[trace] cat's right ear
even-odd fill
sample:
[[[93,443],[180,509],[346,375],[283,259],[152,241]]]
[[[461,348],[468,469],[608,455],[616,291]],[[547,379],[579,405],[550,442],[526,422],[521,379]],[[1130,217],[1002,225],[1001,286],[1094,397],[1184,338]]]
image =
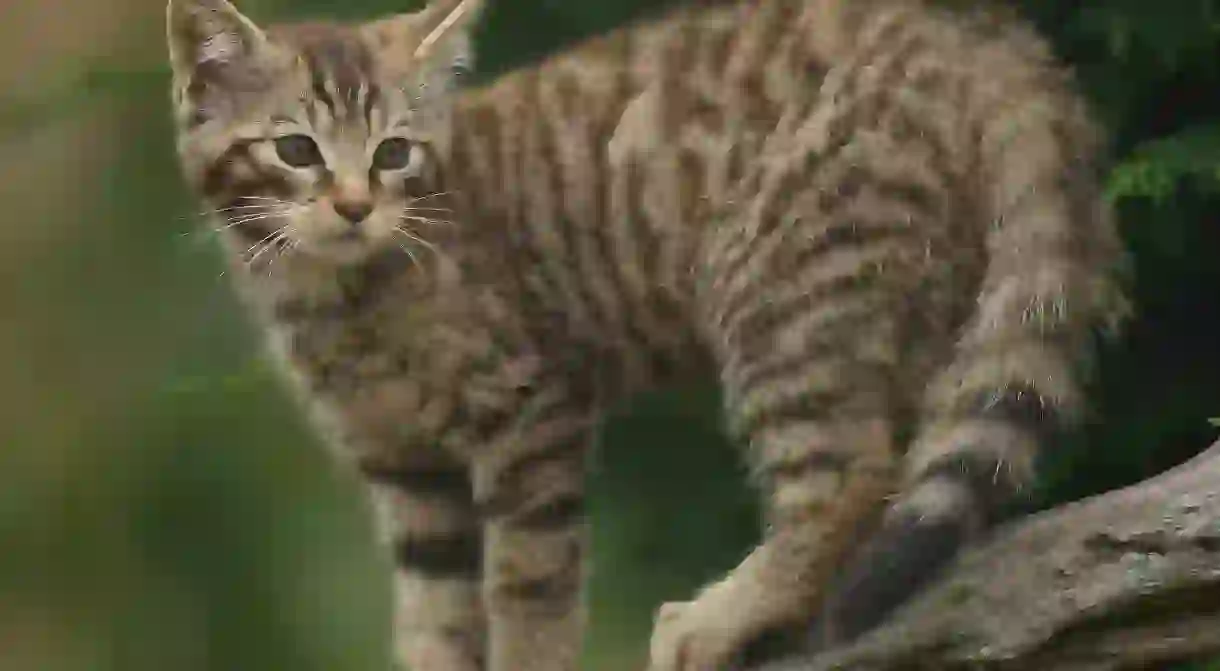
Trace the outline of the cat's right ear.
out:
[[[169,0],[167,8],[167,39],[175,94],[182,108],[201,118],[214,116],[234,94],[257,91],[270,85],[275,74],[290,62],[291,55],[270,42],[263,30],[241,13],[228,0]]]
[[[184,82],[205,71],[239,64],[245,60],[256,58],[267,43],[266,36],[252,21],[243,15],[228,0],[169,0],[167,8],[167,37],[169,56],[175,80]]]

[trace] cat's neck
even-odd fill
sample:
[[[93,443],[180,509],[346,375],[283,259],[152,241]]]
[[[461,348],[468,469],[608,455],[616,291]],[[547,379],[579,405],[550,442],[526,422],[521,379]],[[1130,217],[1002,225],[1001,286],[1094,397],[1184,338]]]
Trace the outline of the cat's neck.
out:
[[[231,247],[228,254],[230,270],[236,277],[238,285],[260,310],[270,310],[272,315],[282,311],[315,312],[319,314],[340,313],[354,317],[378,309],[390,301],[402,308],[426,310],[437,301],[442,292],[456,290],[459,283],[457,269],[443,256],[416,253],[413,258],[395,246],[357,262],[339,263],[292,251],[252,263],[246,261]]]

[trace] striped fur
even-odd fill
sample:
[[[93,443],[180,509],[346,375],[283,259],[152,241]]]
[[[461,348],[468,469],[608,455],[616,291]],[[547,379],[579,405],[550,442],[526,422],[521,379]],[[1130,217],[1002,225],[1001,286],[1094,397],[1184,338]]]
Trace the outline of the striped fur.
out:
[[[887,583],[875,560],[919,559],[926,540],[950,555],[974,531],[1032,481],[1034,457],[1084,412],[1079,366],[1090,354],[1092,331],[1114,326],[1126,310],[1114,273],[1125,259],[1098,190],[1099,137],[1071,81],[1030,28],[994,10],[955,15],[912,0],[745,0],[691,5],[597,38],[480,87],[461,87],[456,66],[471,59],[463,22],[421,51],[420,44],[453,9],[452,1],[364,25],[256,26],[223,0],[170,0],[168,28],[184,175],[216,213],[241,292],[267,329],[272,350],[336,451],[366,477],[397,562],[398,658],[416,671],[566,671],[576,668],[583,625],[584,463],[587,447],[607,405],[679,376],[711,372],[722,380],[728,428],[743,444],[767,499],[768,536],[733,572],[686,603],[662,607],[652,643],[653,670],[717,669],[762,631],[811,618],[849,551],[882,525],[839,593],[825,602],[835,637],[853,636],[910,591]]]

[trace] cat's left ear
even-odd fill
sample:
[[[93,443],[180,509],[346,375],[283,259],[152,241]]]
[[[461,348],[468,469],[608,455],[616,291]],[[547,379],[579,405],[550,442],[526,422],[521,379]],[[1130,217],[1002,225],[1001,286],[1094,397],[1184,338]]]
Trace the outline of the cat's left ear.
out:
[[[404,77],[409,83],[423,86],[425,94],[432,92],[447,92],[460,85],[464,78],[472,73],[475,62],[472,31],[484,8],[485,0],[434,0],[423,9],[412,13],[398,15],[365,25],[365,31],[373,43],[391,55],[384,61],[396,64],[402,71],[391,74]]]

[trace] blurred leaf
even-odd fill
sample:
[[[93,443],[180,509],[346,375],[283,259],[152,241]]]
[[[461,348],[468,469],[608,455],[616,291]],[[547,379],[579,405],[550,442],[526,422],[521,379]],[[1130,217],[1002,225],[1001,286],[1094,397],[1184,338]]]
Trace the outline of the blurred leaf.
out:
[[[169,69],[153,69],[90,67],[74,76],[66,77],[62,82],[50,86],[50,93],[34,100],[6,97],[0,92],[0,143],[8,142],[10,138],[23,135],[41,126],[54,123],[63,118],[88,112],[101,96],[112,96],[120,98],[132,98],[157,88],[168,92]]]
[[[1203,188],[1214,189],[1220,188],[1220,124],[1210,124],[1181,131],[1168,137],[1156,139],[1140,146],[1112,171],[1108,185],[1108,196],[1113,199],[1142,197],[1162,200],[1170,196],[1179,182],[1186,180],[1196,180]]]

